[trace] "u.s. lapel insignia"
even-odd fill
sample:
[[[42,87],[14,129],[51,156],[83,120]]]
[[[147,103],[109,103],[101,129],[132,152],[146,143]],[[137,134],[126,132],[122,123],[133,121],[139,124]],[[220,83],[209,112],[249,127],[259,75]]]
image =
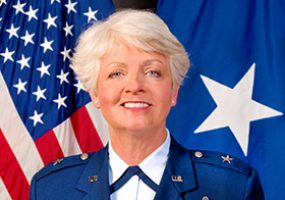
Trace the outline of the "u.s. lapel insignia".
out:
[[[97,182],[98,180],[98,176],[94,175],[93,176],[89,176],[88,178],[90,183]]]
[[[174,175],[172,175],[171,178],[173,182],[183,182],[182,176]]]

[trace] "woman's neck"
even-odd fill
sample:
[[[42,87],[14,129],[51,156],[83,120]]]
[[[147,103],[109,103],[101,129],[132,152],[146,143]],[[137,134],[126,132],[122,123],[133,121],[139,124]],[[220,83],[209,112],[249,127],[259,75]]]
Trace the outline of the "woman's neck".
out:
[[[116,131],[110,130],[110,140],[112,147],[117,154],[118,154],[120,158],[130,166],[138,165],[147,157],[159,147],[161,146],[166,139],[167,135],[167,131],[164,127],[163,129],[158,131],[145,133],[132,132],[120,131]]]

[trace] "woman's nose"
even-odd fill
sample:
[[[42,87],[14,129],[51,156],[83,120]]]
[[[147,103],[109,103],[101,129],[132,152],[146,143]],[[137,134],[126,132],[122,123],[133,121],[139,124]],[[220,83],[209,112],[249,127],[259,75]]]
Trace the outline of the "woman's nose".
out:
[[[125,90],[127,92],[137,93],[138,92],[143,92],[144,90],[144,86],[145,82],[142,75],[138,74],[133,74],[135,75],[130,75],[127,80],[128,80],[125,87],[126,87]]]

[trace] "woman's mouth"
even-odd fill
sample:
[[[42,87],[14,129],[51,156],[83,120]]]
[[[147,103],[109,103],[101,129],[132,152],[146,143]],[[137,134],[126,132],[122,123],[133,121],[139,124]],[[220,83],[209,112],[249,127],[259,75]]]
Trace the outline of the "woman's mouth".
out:
[[[143,102],[125,102],[127,103],[123,103],[123,106],[126,108],[146,108],[150,106],[150,104]]]

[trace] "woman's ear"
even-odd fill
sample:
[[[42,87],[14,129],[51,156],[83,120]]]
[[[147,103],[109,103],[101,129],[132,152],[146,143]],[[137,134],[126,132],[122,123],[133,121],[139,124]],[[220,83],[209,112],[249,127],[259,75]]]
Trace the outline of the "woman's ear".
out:
[[[176,106],[177,99],[179,90],[180,87],[178,86],[174,88],[172,94],[172,98],[171,105],[172,107]]]
[[[98,96],[97,97],[96,92],[89,92],[89,94],[91,98],[93,103],[94,103],[95,107],[99,109],[100,107],[100,102]]]

